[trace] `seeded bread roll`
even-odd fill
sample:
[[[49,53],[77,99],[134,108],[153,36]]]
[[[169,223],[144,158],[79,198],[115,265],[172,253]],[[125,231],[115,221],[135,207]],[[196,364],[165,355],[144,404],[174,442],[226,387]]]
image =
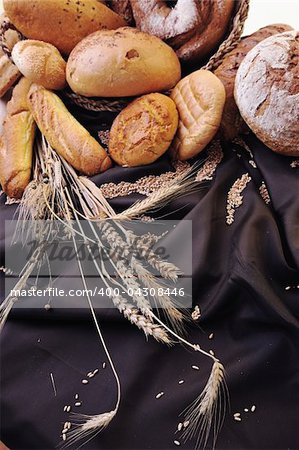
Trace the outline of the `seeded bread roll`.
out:
[[[275,152],[291,156],[299,156],[299,32],[291,31],[270,37],[255,46],[247,55],[241,64],[237,74],[235,88],[235,99],[241,114],[246,123],[262,142]]]
[[[67,81],[73,91],[84,96],[114,97],[135,96],[153,92],[165,91],[173,87],[179,81],[181,74],[180,63],[174,51],[166,44],[157,37],[146,34],[134,28],[125,27],[117,30],[105,31],[99,31],[82,40],[75,48],[69,58],[67,65]]]
[[[169,147],[177,129],[178,123],[178,114],[174,102],[168,97],[158,93],[146,95],[134,101],[125,108],[116,118],[111,128],[109,144],[109,153],[113,160],[118,164],[124,166],[131,167],[149,164],[155,161],[166,152]]]
[[[223,85],[219,79],[211,72],[206,70],[199,70],[183,78],[176,86],[171,93],[171,97],[175,103],[179,113],[179,124],[177,133],[171,147],[172,155],[174,159],[185,160],[192,158],[201,152],[213,138],[219,129],[225,100],[225,90]]]
[[[221,130],[224,136],[228,140],[233,140],[243,129],[245,130],[246,126],[240,114],[234,98],[234,88],[237,71],[242,61],[246,55],[253,47],[266,38],[279,33],[292,30],[291,26],[283,24],[274,24],[266,27],[262,28],[251,35],[242,39],[240,43],[230,52],[225,57],[220,66],[216,69],[214,73],[223,82],[226,92],[226,100],[221,123]]]
[[[33,84],[29,92],[28,99],[29,107],[39,128],[53,148],[59,154],[71,165],[82,174],[90,176],[97,174],[106,170],[111,167],[111,161],[104,150],[100,145],[88,132],[70,113],[57,95],[41,86]]]
[[[126,25],[124,19],[97,0],[4,0],[3,3],[6,14],[18,30],[28,38],[47,42],[53,44],[60,51],[64,54],[69,54],[78,42],[91,33],[100,29],[115,29]]]
[[[52,45],[41,41],[31,40],[24,40],[15,45],[12,52],[12,57],[14,62],[22,74],[31,81],[51,90],[62,90],[66,85],[66,63],[56,48]]]
[[[27,79],[22,78],[14,89],[12,98],[7,105],[7,114],[4,121],[2,135],[0,142],[0,182],[3,190],[10,198],[21,198],[26,187],[30,182],[32,166],[32,162],[33,146],[36,128],[33,117],[28,108],[27,97],[31,83]]]

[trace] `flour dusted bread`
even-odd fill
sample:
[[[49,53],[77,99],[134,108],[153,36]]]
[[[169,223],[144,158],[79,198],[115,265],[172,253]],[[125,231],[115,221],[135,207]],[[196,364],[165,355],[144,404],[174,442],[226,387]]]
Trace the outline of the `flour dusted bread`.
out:
[[[47,42],[52,44],[65,54],[69,54],[76,44],[81,41],[84,37],[97,30],[102,29],[115,29],[126,25],[124,19],[97,0],[4,0],[3,3],[6,14],[19,31],[28,38]]]
[[[14,47],[12,53],[12,57],[14,62],[22,74],[27,78],[34,83],[40,84],[48,89],[57,90],[63,89],[66,85],[66,63],[56,48],[52,45],[41,41],[33,40],[25,40],[17,43]]]
[[[110,132],[109,149],[110,157],[120,165],[132,167],[154,163],[169,147],[177,129],[178,123],[178,113],[174,102],[167,96],[157,93],[152,93],[137,99],[130,104],[118,115],[113,124]]]
[[[70,55],[67,65],[67,81],[73,91],[84,96],[114,97],[135,96],[153,92],[161,92],[171,88],[179,81],[181,74],[180,63],[174,51],[162,41],[154,36],[151,36],[133,28],[125,27],[117,30],[105,31],[99,31],[90,35],[79,43]]]
[[[7,114],[4,121],[2,135],[0,139],[0,182],[3,190],[10,198],[21,198],[23,193],[31,178],[32,162],[33,146],[35,134],[35,125],[33,117],[28,107],[27,98],[28,92],[31,84],[27,79],[22,78],[14,89],[12,98],[7,105]]]
[[[299,33],[295,31],[290,31],[270,37],[260,43],[249,52],[241,64],[236,77],[235,98],[243,119],[262,142],[276,152],[286,155],[299,155]]]
[[[218,131],[225,102],[225,90],[223,84],[213,73],[206,70],[199,70],[183,78],[172,91],[171,96],[175,103],[179,113],[179,123],[178,130],[172,145],[172,155],[174,159],[185,160],[192,158],[202,151],[212,139]]]
[[[71,165],[81,173],[90,176],[97,174],[106,170],[111,166],[111,161],[104,150],[100,145],[76,119],[71,115],[57,95],[41,86],[35,84],[32,85],[28,95],[28,101],[29,107],[39,128],[53,148],[59,154]]]
[[[243,129],[245,130],[246,126],[240,114],[234,98],[234,92],[235,80],[238,69],[242,61],[248,52],[256,45],[268,37],[273,35],[292,30],[292,27],[284,24],[274,24],[262,28],[251,35],[243,38],[233,50],[226,54],[220,66],[216,69],[214,73],[223,82],[226,92],[226,100],[221,123],[221,130],[224,136],[228,140],[233,140]]]
[[[229,26],[236,2],[232,0],[177,0],[173,6],[168,1],[154,0],[130,0],[130,2],[136,24],[141,30],[157,36],[164,40],[175,49],[179,58],[185,62],[198,62],[207,56],[221,41],[226,33]]]

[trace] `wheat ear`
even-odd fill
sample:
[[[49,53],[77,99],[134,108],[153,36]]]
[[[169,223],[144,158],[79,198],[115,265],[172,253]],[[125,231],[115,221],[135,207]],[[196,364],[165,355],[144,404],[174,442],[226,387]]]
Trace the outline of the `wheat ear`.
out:
[[[196,449],[201,449],[206,447],[211,430],[213,430],[213,448],[214,448],[217,436],[222,424],[225,414],[226,405],[228,394],[225,379],[225,374],[223,365],[218,360],[214,360],[210,376],[203,390],[197,399],[182,413],[185,422],[190,423],[183,433],[183,439],[186,440],[192,438],[197,434]]]

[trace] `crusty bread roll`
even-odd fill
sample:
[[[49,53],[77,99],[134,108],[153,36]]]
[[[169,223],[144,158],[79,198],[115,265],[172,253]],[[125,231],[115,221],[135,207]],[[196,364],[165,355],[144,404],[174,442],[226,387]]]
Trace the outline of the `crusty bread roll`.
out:
[[[12,57],[14,62],[22,74],[27,78],[34,83],[40,84],[47,89],[58,90],[63,89],[66,85],[66,63],[57,49],[57,48],[50,44],[41,41],[33,40],[25,40],[17,43],[14,47],[12,53]]]
[[[275,152],[291,156],[299,156],[299,32],[290,31],[269,37],[254,47],[243,60],[237,73],[235,87],[235,98],[241,114],[246,123],[262,142]]]
[[[106,170],[111,167],[111,161],[104,150],[100,145],[89,133],[70,113],[57,95],[41,86],[34,84],[29,91],[28,100],[29,107],[39,128],[53,148],[59,154],[71,165],[81,173],[90,176],[97,174]]]
[[[65,54],[69,54],[76,44],[81,41],[84,37],[97,30],[102,29],[115,29],[126,25],[125,21],[121,17],[97,0],[13,0],[4,0],[3,3],[5,12],[17,29],[21,32],[28,38],[44,41],[52,44]]]
[[[110,155],[115,162],[122,166],[131,167],[149,164],[157,160],[169,147],[177,129],[178,123],[178,113],[174,102],[167,96],[157,93],[152,93],[137,99],[130,104],[118,115],[114,121],[110,132],[109,151]]]
[[[244,38],[240,42],[233,50],[226,54],[220,66],[216,69],[214,73],[223,83],[226,91],[226,100],[221,123],[221,131],[227,140],[233,140],[246,126],[239,112],[239,110],[234,99],[234,88],[237,71],[242,61],[248,52],[257,44],[268,37],[283,32],[288,31],[293,29],[289,25],[281,24],[273,24],[260,29],[251,35]]]
[[[0,50],[0,99],[10,89],[21,76],[21,74],[18,69],[5,52],[1,45]],[[9,53],[10,54],[14,46],[20,39],[18,34],[16,30],[10,29],[8,26],[8,19],[3,13],[0,17],[0,27],[4,30],[2,39],[6,46]]]
[[[192,158],[202,151],[212,139],[218,131],[220,124],[225,101],[225,90],[223,84],[213,73],[206,70],[199,70],[183,78],[172,91],[171,96],[175,103],[179,113],[179,124],[177,133],[171,148],[173,159],[186,160]]]
[[[174,51],[159,39],[132,28],[126,27],[115,31],[99,31],[82,40],[75,48],[69,58],[67,65],[67,81],[74,92],[86,96],[114,97],[133,96],[170,89],[177,83],[181,76],[180,63]]]
[[[31,178],[32,162],[33,146],[35,134],[35,125],[33,117],[28,108],[27,97],[31,83],[23,77],[13,91],[12,99],[7,103],[7,115],[4,121],[3,128],[3,134],[1,138],[0,153],[0,182],[3,190],[10,198],[21,198],[23,193]]]

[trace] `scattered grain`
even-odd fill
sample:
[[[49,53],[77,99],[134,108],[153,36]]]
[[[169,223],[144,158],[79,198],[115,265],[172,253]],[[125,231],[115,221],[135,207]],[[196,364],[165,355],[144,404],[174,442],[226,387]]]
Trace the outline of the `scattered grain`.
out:
[[[183,380],[181,380],[177,383],[181,385],[182,384],[186,381]]]
[[[183,423],[179,423],[177,427],[177,430],[180,431],[181,431],[183,427]]]
[[[197,370],[199,370],[199,367],[195,365],[192,365],[192,369]]]
[[[161,398],[164,394],[164,392],[161,392],[156,395],[156,399],[157,399]]]
[[[76,402],[75,405],[75,407],[80,407],[82,404],[82,402]]]
[[[67,438],[66,434],[63,434],[62,436],[64,442],[65,440],[66,442]]]
[[[181,445],[179,441],[175,440],[174,443],[175,445],[180,446]]]
[[[190,422],[191,421],[186,421],[183,423],[183,427],[186,428],[189,426]]]
[[[79,399],[79,394],[77,394],[79,393],[75,394],[75,398],[76,400]]]
[[[209,335],[209,339],[213,339],[214,335],[214,333],[212,333]]]
[[[251,412],[254,412],[256,410],[256,406],[254,404],[251,408]]]
[[[106,362],[103,362],[102,367],[104,370],[106,367]]]
[[[241,417],[237,416],[235,416],[234,419],[235,421],[239,421],[240,422],[242,420]]]
[[[248,408],[244,408],[244,412],[249,412],[249,409]]]
[[[82,384],[88,384],[89,383],[88,380],[84,379],[82,380]]]
[[[71,410],[71,406],[68,406],[66,412],[70,412]]]

